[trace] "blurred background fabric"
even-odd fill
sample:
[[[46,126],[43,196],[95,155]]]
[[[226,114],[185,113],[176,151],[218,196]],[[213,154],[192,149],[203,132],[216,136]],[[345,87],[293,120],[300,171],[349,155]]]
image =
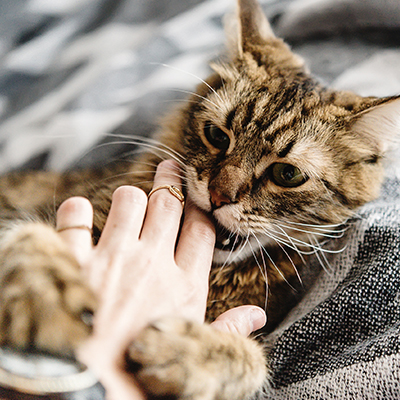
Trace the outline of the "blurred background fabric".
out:
[[[0,172],[30,168],[62,171],[71,168],[105,164],[131,150],[129,137],[148,136],[157,129],[159,119],[171,108],[180,103],[209,72],[208,61],[219,59],[224,50],[223,16],[235,9],[235,0],[0,0]],[[274,399],[400,399],[400,344],[400,171],[394,169],[386,182],[380,199],[362,208],[343,239],[344,251],[339,254],[323,254],[326,269],[310,292],[275,334],[271,364],[274,374]],[[262,5],[277,34],[287,40],[295,51],[304,57],[312,72],[325,83],[340,89],[353,90],[363,95],[387,96],[400,94],[400,0],[262,0]]]
[[[18,168],[41,168],[63,170],[70,167],[97,164],[125,150],[116,135],[150,135],[156,128],[160,117],[181,100],[209,73],[208,62],[219,57],[225,44],[222,17],[236,8],[233,0],[0,0],[0,172]],[[277,33],[288,40],[295,50],[307,60],[313,73],[327,83],[342,88],[355,89],[362,94],[389,95],[400,91],[399,53],[400,23],[399,1],[395,0],[283,0],[263,0],[262,4]]]

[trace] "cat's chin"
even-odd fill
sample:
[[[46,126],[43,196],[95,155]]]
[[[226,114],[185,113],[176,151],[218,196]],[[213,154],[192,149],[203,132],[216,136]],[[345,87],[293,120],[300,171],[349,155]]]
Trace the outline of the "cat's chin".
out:
[[[253,249],[254,244],[249,242],[244,244],[239,248],[235,250],[228,250],[220,249],[216,247],[214,251],[213,261],[215,265],[216,264],[221,265],[227,263],[234,263],[238,262],[254,257],[255,253],[259,251],[258,246],[257,247],[257,251]]]
[[[218,265],[222,265],[228,262],[233,262],[237,261],[238,262],[246,258],[249,256],[247,251],[240,254],[234,254],[237,252],[232,252],[215,248],[214,253],[213,259],[213,263]]]
[[[263,249],[270,241],[266,235],[246,234],[234,233],[221,224],[216,218],[213,218],[216,229],[216,241],[213,260],[215,264],[219,264],[239,262],[253,257]]]
[[[253,257],[262,250],[262,248],[268,244],[269,240],[265,237],[261,238],[249,237],[244,237],[236,235],[232,236],[230,239],[226,238],[224,240],[224,235],[217,234],[217,239],[213,259],[214,264],[224,264],[228,262],[231,263],[239,262]]]

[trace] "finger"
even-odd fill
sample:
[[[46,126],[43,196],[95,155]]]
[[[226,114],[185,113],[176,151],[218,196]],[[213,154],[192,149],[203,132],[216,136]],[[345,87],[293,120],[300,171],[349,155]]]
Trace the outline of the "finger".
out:
[[[211,220],[199,209],[192,203],[188,201],[185,210],[184,220],[176,251],[175,261],[177,265],[187,270],[191,270],[199,274],[206,279],[209,273],[212,261],[214,250],[216,236],[215,232],[215,228]]]
[[[255,306],[240,306],[229,310],[219,316],[211,325],[215,329],[222,331],[239,334],[246,337],[255,331],[262,328],[266,322],[266,315],[263,309]]]
[[[131,244],[133,240],[138,240],[142,227],[147,205],[147,197],[144,191],[134,186],[122,186],[115,190],[112,199],[112,203],[108,217],[100,239],[98,245],[99,250],[105,248],[113,251],[127,244]]]
[[[63,202],[57,212],[57,221],[56,226],[60,236],[66,241],[72,253],[82,265],[92,248],[92,236],[91,231],[93,223],[93,209],[91,203],[86,198],[80,197],[73,197]]]
[[[155,245],[159,244],[165,248],[173,251],[179,229],[183,209],[182,202],[169,191],[167,187],[154,192],[149,198],[146,217],[141,236],[141,240],[151,240]],[[180,172],[178,164],[170,159],[159,164],[155,175],[153,189],[166,185],[172,185],[181,190],[181,185]]]

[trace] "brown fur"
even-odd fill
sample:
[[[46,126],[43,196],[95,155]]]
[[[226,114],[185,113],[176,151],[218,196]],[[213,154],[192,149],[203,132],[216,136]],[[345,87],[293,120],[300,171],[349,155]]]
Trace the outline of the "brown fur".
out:
[[[128,168],[125,163],[110,171],[72,173],[62,176],[51,174],[10,175],[0,180],[0,201],[5,228],[14,218],[54,222],[54,209],[69,195],[84,195],[92,201],[95,211],[95,239],[99,237],[109,209],[112,192],[121,184],[137,184],[149,192],[156,164],[164,157],[163,150],[167,148],[177,152],[183,168],[185,188],[194,202],[214,218],[218,232],[218,241],[226,243],[227,232],[231,232],[231,243],[246,237],[250,241],[240,250],[229,251],[217,250],[210,278],[210,290],[207,319],[211,320],[225,310],[241,304],[267,305],[268,321],[266,332],[274,329],[312,284],[318,271],[310,271],[306,260],[294,248],[310,250],[309,234],[317,235],[322,229],[331,231],[349,218],[357,207],[376,198],[383,178],[383,158],[394,136],[399,134],[399,98],[364,98],[348,92],[336,92],[322,86],[309,75],[301,59],[290,51],[285,43],[275,37],[255,0],[240,0],[235,34],[230,36],[230,57],[226,62],[213,66],[215,73],[197,88],[197,92],[186,105],[168,118],[159,134],[159,156],[149,151]],[[0,283],[1,287],[0,343],[26,348],[32,344],[47,351],[68,353],[89,330],[79,318],[80,313],[95,309],[92,294],[76,276],[77,264],[66,252],[54,232],[41,224],[14,224],[3,230]],[[167,320],[148,327],[129,349],[128,366],[149,394],[204,399],[241,399],[259,390],[267,376],[264,351],[251,340],[215,332],[208,325],[196,326],[177,320]],[[43,295],[41,286],[28,286],[26,278],[32,274],[54,295],[57,312],[62,316],[62,321],[50,324],[39,309],[49,307],[52,300]],[[299,184],[288,187],[279,183],[278,178],[291,179],[292,171],[301,171]],[[283,164],[298,168],[276,177],[275,167],[281,168]],[[64,337],[58,330],[66,323],[71,324]],[[27,333],[14,335],[17,327]],[[217,141],[209,138],[211,134],[219,135]]]

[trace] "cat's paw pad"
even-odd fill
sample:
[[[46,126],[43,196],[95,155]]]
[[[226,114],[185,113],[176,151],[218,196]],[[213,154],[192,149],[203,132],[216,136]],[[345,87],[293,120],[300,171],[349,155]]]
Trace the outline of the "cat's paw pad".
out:
[[[215,330],[209,325],[203,325],[179,319],[169,318],[158,321],[145,329],[129,347],[127,357],[128,370],[134,374],[136,379],[150,396],[170,396],[182,399],[243,399],[255,392],[262,384],[266,376],[266,369],[265,360],[262,348],[254,341],[240,336],[220,332]]]
[[[27,225],[15,232],[3,242],[0,252],[0,344],[23,349],[32,348],[57,354],[72,355],[73,351],[91,332],[91,319],[97,304],[95,297],[92,292],[84,282],[78,263],[70,254],[65,244],[52,228],[39,224],[25,224]]]

